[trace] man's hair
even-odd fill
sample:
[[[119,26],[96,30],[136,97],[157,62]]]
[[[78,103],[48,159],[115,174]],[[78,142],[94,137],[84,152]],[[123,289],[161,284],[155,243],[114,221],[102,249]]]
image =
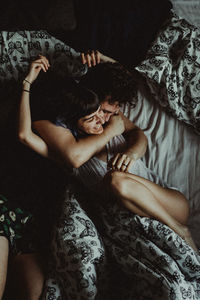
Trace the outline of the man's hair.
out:
[[[121,64],[117,63],[113,63],[107,62],[109,63],[101,63],[92,68],[89,68],[87,74],[82,77],[80,81],[81,84],[94,91],[98,95],[101,102],[104,100],[107,95],[111,96],[110,103],[117,101],[120,103],[125,103],[131,101],[133,95],[135,91],[135,83],[134,76],[125,68]]]

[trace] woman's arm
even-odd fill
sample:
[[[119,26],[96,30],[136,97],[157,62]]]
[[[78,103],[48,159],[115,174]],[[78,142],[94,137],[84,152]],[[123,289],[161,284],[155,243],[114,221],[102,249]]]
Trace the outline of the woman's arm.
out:
[[[47,120],[36,121],[32,124],[36,130],[42,138],[46,142],[48,146],[55,154],[58,159],[69,166],[77,168],[83,164],[102,149],[111,138],[122,133],[124,130],[124,122],[120,116],[114,116],[107,125],[102,134],[98,135],[93,135],[89,136],[76,140],[70,131],[65,128],[58,126]]]
[[[127,148],[125,152],[127,155],[131,157],[135,160],[141,158],[145,153],[147,148],[148,142],[147,138],[142,129],[137,126],[120,112],[121,115],[124,121],[125,128],[124,135],[126,139],[127,143]]]
[[[44,157],[51,158],[59,162],[68,166],[78,168],[89,159],[97,152],[101,150],[105,145],[113,136],[113,134],[118,133],[115,126],[108,125],[107,127],[101,135],[89,136],[81,139],[77,141],[69,130],[65,128],[58,126],[47,120],[37,121],[33,122],[33,126],[40,135],[35,134],[32,129],[31,118],[30,105],[29,92],[30,88],[30,84],[25,81],[23,85],[23,89],[20,103],[19,107],[18,126],[18,137],[21,142],[33,150]],[[115,122],[120,131],[120,124],[115,117]]]
[[[22,93],[19,105],[18,114],[18,121],[17,132],[19,140],[24,144],[43,156],[48,157],[49,157],[49,150],[47,144],[36,134],[32,131],[31,117],[30,106],[30,88],[32,83],[37,77],[41,69],[45,72],[48,70],[49,65],[48,60],[44,57],[41,56],[40,59],[36,60],[37,61],[32,62],[29,73],[23,82],[22,89]]]
[[[40,136],[34,133],[32,129],[32,124],[30,108],[30,101],[29,96],[31,83],[36,79],[41,69],[46,72],[48,69],[48,60],[44,57],[42,57],[38,60],[34,61],[31,65],[30,72],[23,82],[23,87],[21,99],[19,107],[18,122],[18,137],[20,141],[39,154],[45,157],[52,158],[55,160],[68,165],[68,166],[77,168],[84,163],[104,147],[107,142],[114,136],[120,134],[124,131],[124,124],[120,116],[115,116],[105,129],[101,135],[89,136],[77,141],[69,130],[55,125],[51,122],[47,120],[43,120],[34,122],[33,127],[36,129]]]

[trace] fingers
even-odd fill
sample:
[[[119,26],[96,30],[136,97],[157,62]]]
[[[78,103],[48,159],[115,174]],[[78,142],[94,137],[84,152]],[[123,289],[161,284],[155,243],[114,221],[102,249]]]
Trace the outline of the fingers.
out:
[[[114,158],[112,162],[112,168],[115,169],[116,168],[116,164],[118,160],[118,158],[119,158],[121,154],[119,152]]]
[[[81,59],[83,64],[86,64],[87,62],[85,56],[85,54],[83,53],[81,53]]]
[[[100,63],[102,54],[97,50],[96,49],[96,54],[97,64],[99,64]]]
[[[123,154],[118,153],[114,158],[112,162],[112,169],[115,170],[121,171],[124,172],[129,172],[134,162],[135,161],[128,156],[129,155]]]
[[[43,62],[47,71],[50,66],[49,61],[45,56],[41,55],[39,55],[40,58],[42,62],[42,64]]]
[[[28,81],[32,83],[34,81],[35,81],[38,76],[38,75],[42,69],[44,72],[48,72],[47,71],[50,66],[48,59],[44,56],[39,54],[38,59],[37,59],[32,62],[30,66],[29,72],[26,78],[27,78]]]
[[[50,66],[48,59],[45,56],[39,55],[39,58],[32,62],[31,67],[32,68],[37,69],[38,71],[42,69],[45,73],[47,71]]]
[[[95,66],[97,62],[96,58],[95,53],[93,50],[90,55],[91,62],[93,66]]]
[[[95,65],[100,63],[101,58],[101,54],[97,49],[96,51],[92,50],[93,51],[89,51],[86,53],[81,53],[81,59],[83,64],[87,64],[89,68],[90,67],[95,66]]]

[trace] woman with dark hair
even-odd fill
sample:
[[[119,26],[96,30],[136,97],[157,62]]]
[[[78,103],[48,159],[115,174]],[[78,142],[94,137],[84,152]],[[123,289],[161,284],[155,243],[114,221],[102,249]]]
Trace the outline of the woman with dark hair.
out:
[[[27,145],[33,150],[37,152],[38,145],[44,156],[55,160],[60,164],[68,166],[72,164],[76,166],[80,165],[83,160],[87,160],[87,157],[92,155],[112,137],[119,134],[123,131],[124,127],[120,117],[116,115],[107,127],[103,131],[104,118],[97,95],[93,92],[72,82],[68,85],[63,85],[63,82],[55,82],[55,87],[49,92],[48,90],[42,93],[42,98],[48,94],[48,99],[45,103],[44,107],[44,111],[48,111],[48,115],[51,121],[43,120],[48,123],[53,129],[48,133],[53,133],[56,142],[60,142],[62,146],[62,155],[57,151],[52,151],[46,143],[36,134],[31,130],[31,118],[29,98],[30,84],[37,76],[42,68],[45,72],[48,68],[48,63],[45,57],[40,57],[38,60],[32,63],[30,71],[23,84],[23,92],[19,108],[18,134],[20,141]],[[55,266],[51,270],[52,278],[58,278],[59,285],[65,289],[64,294],[71,298],[74,292],[77,299],[82,297],[86,299],[96,296],[97,283],[93,282],[99,278],[99,269],[102,269],[102,265],[106,260],[104,247],[100,237],[95,226],[76,199],[70,196],[67,202],[70,207],[70,213],[65,219],[66,223],[71,222],[71,224],[65,233],[65,241],[57,239],[56,248],[61,241],[62,247],[61,246],[62,255],[58,255],[58,251],[53,253],[57,262],[55,276],[52,272]],[[44,295],[50,295],[53,289],[59,295],[58,287],[50,280],[47,285]],[[70,131],[56,125],[52,122],[60,123],[69,119]],[[76,139],[75,123],[79,123],[79,129],[77,133],[83,138]],[[66,267],[63,261],[67,263],[67,273],[61,270],[64,266],[66,272]],[[54,127],[62,129],[54,134]],[[89,226],[90,234],[83,233]],[[86,112],[91,114],[86,118]],[[68,231],[70,239],[66,238]],[[90,137],[87,132],[93,133]],[[54,99],[54,105],[51,104]]]
[[[138,156],[134,160],[132,149],[134,145],[127,145],[125,137],[127,132],[128,133],[135,129],[135,125],[124,117],[122,113],[118,110],[118,115],[112,115],[108,123],[104,124],[105,120],[103,111],[97,96],[95,93],[83,87],[78,86],[62,98],[69,105],[67,112],[62,112],[56,117],[55,122],[56,126],[60,126],[60,134],[65,134],[65,132],[71,132],[74,137],[70,145],[62,144],[64,151],[69,145],[69,149],[65,153],[65,159],[56,152],[56,158],[73,171],[73,175],[96,195],[97,199],[101,197],[105,206],[104,213],[108,208],[108,213],[114,217],[113,221],[124,207],[133,212],[132,218],[135,218],[135,214],[140,216],[156,219],[169,226],[176,233],[185,240],[195,252],[197,250],[186,224],[188,219],[189,209],[187,201],[183,195],[175,188],[171,188],[157,175],[145,166]],[[52,144],[45,141],[32,131],[31,124],[29,101],[30,86],[42,68],[46,72],[49,68],[47,59],[43,57],[32,63],[30,71],[25,80],[19,111],[19,126],[18,133],[20,140],[32,149],[41,155],[48,158],[51,157],[49,149],[54,153],[57,147],[51,147]],[[73,161],[74,157],[69,155],[73,150],[73,146],[85,137],[92,136],[97,136],[103,134],[105,128],[109,128],[110,124],[112,125],[112,135],[104,148],[100,148],[88,159],[81,163],[77,163]],[[86,288],[87,293],[83,292],[85,299],[94,299],[96,294],[96,290],[90,291],[90,297]],[[104,225],[108,230],[107,235],[111,234],[109,224],[104,217]],[[69,275],[71,271],[66,268],[66,273]],[[129,215],[129,222],[131,222],[131,214]],[[182,247],[186,247],[183,241]],[[59,140],[59,135],[55,138]],[[123,222],[122,218],[119,222]],[[64,277],[65,272],[62,273]]]

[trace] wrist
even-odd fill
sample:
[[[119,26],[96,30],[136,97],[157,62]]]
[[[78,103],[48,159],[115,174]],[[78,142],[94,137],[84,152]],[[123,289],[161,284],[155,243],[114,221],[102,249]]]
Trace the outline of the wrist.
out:
[[[23,80],[23,84],[26,84],[24,83],[31,85],[32,84],[32,80],[31,80],[27,77]]]
[[[22,87],[22,91],[25,91],[30,92],[30,84],[26,83],[28,82],[23,82]]]
[[[107,125],[104,130],[104,133],[105,137],[109,138],[107,139],[109,140],[115,136],[113,128],[109,125]]]
[[[30,88],[32,83],[28,78],[25,78],[22,83],[22,91],[29,92],[30,92]]]

